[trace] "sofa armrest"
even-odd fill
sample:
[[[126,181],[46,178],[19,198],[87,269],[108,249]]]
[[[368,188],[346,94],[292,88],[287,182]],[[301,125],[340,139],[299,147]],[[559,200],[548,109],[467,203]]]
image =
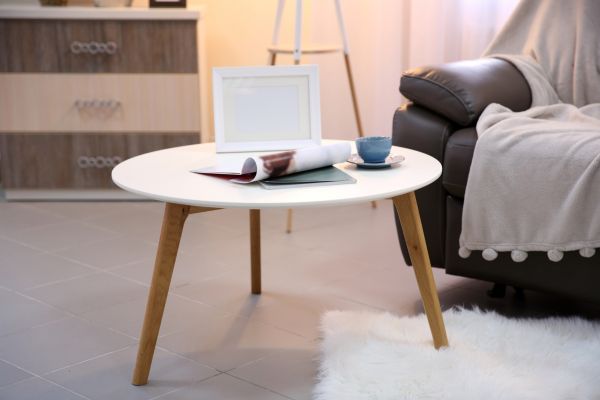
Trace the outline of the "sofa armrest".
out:
[[[454,123],[463,126],[472,126],[489,103],[499,103],[515,111],[523,111],[530,107],[531,101],[531,93],[529,85],[517,68],[507,61],[494,58],[484,58],[475,60],[463,61],[413,69],[404,73],[401,78],[400,91],[404,96],[416,104],[433,111],[445,117]]]

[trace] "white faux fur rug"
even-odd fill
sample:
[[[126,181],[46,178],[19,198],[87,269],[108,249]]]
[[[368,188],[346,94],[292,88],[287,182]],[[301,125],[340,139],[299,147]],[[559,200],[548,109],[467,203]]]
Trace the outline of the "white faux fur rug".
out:
[[[425,315],[400,318],[387,313],[368,313],[333,311],[326,313],[322,320],[322,334],[320,377],[315,392],[315,400],[380,400],[423,399],[482,400],[506,399],[549,400],[584,400],[600,399],[600,323],[587,321],[579,318],[509,319],[494,313],[475,310],[448,310],[444,315],[450,346],[440,351],[434,350]]]

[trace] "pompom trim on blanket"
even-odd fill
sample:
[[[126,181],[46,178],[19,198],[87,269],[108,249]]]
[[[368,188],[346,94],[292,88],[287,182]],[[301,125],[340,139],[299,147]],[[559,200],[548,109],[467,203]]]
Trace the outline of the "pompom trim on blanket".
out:
[[[511,250],[511,259],[515,262],[522,262],[526,260],[528,256],[528,252],[521,250]],[[564,252],[557,249],[552,249],[546,252],[549,260],[556,262],[560,262],[564,256]],[[498,251],[492,248],[487,248],[482,250],[482,258],[488,261],[494,261],[498,256]],[[587,247],[585,248],[579,249],[580,256],[587,258],[592,258],[596,252],[595,248]],[[464,259],[469,258],[473,251],[463,246],[459,248],[458,253],[460,257]]]

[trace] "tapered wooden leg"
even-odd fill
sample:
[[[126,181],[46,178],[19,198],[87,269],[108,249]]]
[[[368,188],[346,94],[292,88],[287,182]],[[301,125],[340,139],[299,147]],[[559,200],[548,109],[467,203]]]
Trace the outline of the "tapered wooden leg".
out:
[[[261,250],[260,227],[260,210],[256,209],[252,209],[250,212],[250,236],[251,258],[251,294],[261,294]]]
[[[182,205],[166,203],[160,237],[151,285],[149,291],[144,321],[139,344],[137,358],[132,380],[132,385],[143,385],[147,383],[164,309],[183,228],[186,218],[191,207]]]
[[[437,349],[443,346],[448,346],[448,341],[445,328],[438,296],[432,272],[416,199],[414,192],[395,197],[392,199],[400,220],[412,263],[424,307],[432,334],[435,348]]]

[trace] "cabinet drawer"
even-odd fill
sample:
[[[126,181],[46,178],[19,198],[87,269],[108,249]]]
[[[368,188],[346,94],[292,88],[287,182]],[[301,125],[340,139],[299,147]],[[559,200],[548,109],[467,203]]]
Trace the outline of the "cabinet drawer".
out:
[[[5,189],[55,189],[114,188],[111,178],[112,168],[121,161],[139,154],[170,147],[198,143],[199,137],[193,134],[138,134],[134,135],[110,134],[1,134],[0,138],[0,178]]]
[[[165,72],[194,73],[198,71],[196,21],[88,21],[66,20],[0,20],[0,72],[77,72],[84,73],[99,72],[122,73],[160,73]]]
[[[200,132],[200,108],[198,75],[192,74],[150,74],[132,75],[110,74],[0,74],[0,131],[7,132],[118,132],[126,131],[135,132]]]

